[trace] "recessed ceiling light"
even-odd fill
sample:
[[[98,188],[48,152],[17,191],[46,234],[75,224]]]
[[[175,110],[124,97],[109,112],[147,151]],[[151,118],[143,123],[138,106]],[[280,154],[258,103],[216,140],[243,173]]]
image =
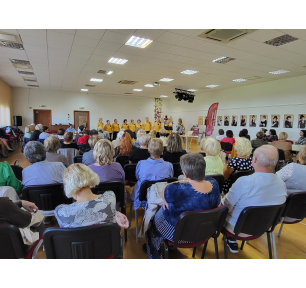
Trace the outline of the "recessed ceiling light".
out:
[[[88,91],[88,89],[81,89],[81,91]]]
[[[193,89],[188,89],[187,91],[194,92],[199,90]]]
[[[147,87],[154,87],[154,85],[152,84],[147,84],[143,86]]]
[[[291,71],[283,70],[278,70],[276,71],[268,72],[271,74],[281,74],[286,73]]]
[[[168,97],[169,96],[163,95],[159,96],[162,98]]]
[[[168,82],[172,81],[175,79],[167,78],[163,78],[158,81]]]
[[[103,80],[104,79],[91,78],[90,81],[97,82],[102,82]]]
[[[190,70],[186,70],[181,72],[182,74],[186,74],[190,75],[200,72],[198,71]]]
[[[205,87],[210,88],[214,88],[220,86],[218,85],[210,84],[212,85],[208,85]]]
[[[113,71],[109,71],[105,74],[110,75],[114,72]]]
[[[238,82],[242,82],[247,81],[247,79],[241,78],[237,79],[235,79],[231,81]]]
[[[266,44],[276,46],[280,46],[294,41],[299,40],[299,39],[290,35],[286,34],[281,36],[280,36],[264,42]]]
[[[129,60],[117,58],[112,57],[108,62],[109,63],[117,64],[121,64],[122,65],[124,64]]]
[[[218,58],[214,60],[211,61],[217,63],[225,64],[231,61],[236,60],[236,58],[226,57],[228,56],[225,56]]]
[[[139,37],[135,36],[133,36],[124,44],[127,45],[140,48],[144,48],[146,47],[153,42],[152,40]]]
[[[133,89],[133,91],[143,91],[143,89]]]

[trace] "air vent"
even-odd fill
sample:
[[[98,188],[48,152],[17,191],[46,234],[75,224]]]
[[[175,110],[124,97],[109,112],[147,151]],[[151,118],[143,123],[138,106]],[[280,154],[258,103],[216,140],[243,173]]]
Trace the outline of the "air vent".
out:
[[[23,69],[32,69],[34,68],[30,65],[18,64],[14,64],[12,65],[16,68]]]
[[[2,47],[15,49],[24,50],[23,44],[16,43],[5,41],[0,40],[0,46]]]
[[[89,87],[95,87],[97,85],[91,85],[87,84],[84,86]]]
[[[40,87],[37,85],[32,85],[28,84],[29,87]]]
[[[24,81],[33,82],[37,82],[37,79],[36,78],[22,77]]]
[[[122,84],[133,85],[134,84],[138,82],[139,81],[125,80],[121,80],[117,83]]]
[[[85,109],[85,107],[79,107],[79,109]]]
[[[123,93],[129,95],[133,94],[134,93],[128,92]]]
[[[107,71],[105,70],[100,70],[96,73],[105,74],[107,74]]]
[[[224,56],[222,57],[221,57],[212,61],[213,62],[218,63],[225,64],[231,61],[236,60],[236,58],[233,58]]]
[[[264,77],[257,76],[254,76],[246,78],[243,79],[251,80],[255,80],[263,78]]]
[[[279,46],[295,41],[300,39],[295,37],[294,37],[287,34],[280,36],[264,42],[266,44],[274,46]]]
[[[30,75],[34,75],[34,72],[22,71],[17,71],[21,74]]]
[[[198,37],[215,41],[221,43],[228,43],[242,38],[242,37],[252,33],[258,29],[209,29],[198,35]]]
[[[13,64],[17,64],[30,65],[30,62],[25,60],[11,59],[10,60]]]
[[[24,48],[22,44],[22,41],[19,35],[20,34],[9,33],[0,31],[0,46],[8,48],[18,49],[20,50],[24,50]]]

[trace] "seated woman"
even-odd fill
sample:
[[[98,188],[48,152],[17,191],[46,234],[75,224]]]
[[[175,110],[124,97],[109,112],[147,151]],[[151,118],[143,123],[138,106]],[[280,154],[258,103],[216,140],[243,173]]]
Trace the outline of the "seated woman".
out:
[[[38,124],[35,127],[35,129],[32,133],[30,139],[30,141],[37,141],[39,138],[39,136],[42,132],[43,126],[42,124]]]
[[[43,132],[39,135],[39,139],[45,139],[51,134],[47,133],[49,132],[48,128],[50,127],[47,126],[43,126],[42,131]]]
[[[268,134],[264,140],[268,142],[273,142],[278,140],[278,137],[276,133],[275,129],[270,129],[269,132],[269,136]]]
[[[93,156],[93,150],[95,145],[98,141],[102,139],[99,135],[94,135],[89,137],[88,143],[91,149],[90,151],[84,153],[82,157],[82,163],[87,166],[95,163],[96,162]],[[101,128],[100,126],[99,128]]]
[[[301,130],[299,136],[300,134],[300,139],[299,137],[298,141],[295,142],[296,145],[305,145],[306,143],[306,130]]]
[[[59,140],[63,140],[64,138],[65,130],[63,128],[59,128],[57,132],[57,136]]]
[[[163,159],[171,163],[179,163],[180,161],[180,157],[188,152],[182,148],[182,141],[181,136],[177,133],[172,133],[168,136],[168,140],[166,149],[163,154]]]
[[[156,259],[161,258],[160,243],[165,239],[172,241],[176,223],[179,217],[183,212],[190,211],[199,211],[217,208],[221,200],[219,190],[219,186],[216,180],[205,176],[206,163],[203,157],[197,153],[191,153],[181,157],[180,162],[181,168],[187,181],[184,180],[165,185],[164,189],[161,196],[164,201],[163,205],[154,216],[152,225],[146,233],[146,245],[148,257],[151,259]]]
[[[252,161],[249,157],[252,151],[251,142],[247,139],[243,137],[237,137],[235,140],[235,151],[237,155],[237,157],[235,157],[228,161],[227,166],[225,167],[223,172],[225,180],[223,187],[223,192],[224,194],[228,193],[229,190],[232,184],[231,181],[230,175],[235,171],[237,171],[254,170],[252,166]]]
[[[0,187],[4,186],[8,186],[12,187],[16,190],[17,194],[20,194],[21,192],[21,183],[16,177],[11,167],[6,160],[5,162],[0,162]]]
[[[204,158],[206,165],[205,175],[214,175],[219,174],[223,175],[223,164],[222,160],[219,155],[221,150],[221,147],[220,142],[213,138],[203,138],[200,143],[201,152],[202,151],[203,151],[207,154]]]
[[[278,139],[279,139],[278,141],[274,141],[274,142],[268,144],[272,145],[278,149],[280,149],[284,151],[285,156],[285,160],[287,161],[293,158],[292,157],[291,151],[292,149],[292,145],[291,143],[286,141],[287,137],[288,139],[288,134],[285,132],[281,132],[279,135]]]
[[[68,198],[73,197],[76,202],[69,205],[63,204],[56,207],[54,213],[60,227],[65,228],[74,228],[94,225],[106,223],[116,223],[116,199],[113,191],[107,191],[101,195],[92,194],[91,188],[99,184],[99,176],[88,167],[85,164],[71,164],[64,172],[63,179],[65,193]]]
[[[221,141],[220,139],[220,143],[224,142],[229,143],[232,145],[235,143],[235,139],[232,137],[234,136],[232,130],[227,130],[226,133],[226,137],[224,137]],[[224,151],[228,154],[229,154],[232,152],[230,151]]]
[[[117,135],[117,137],[114,141],[113,139],[112,143],[115,150],[119,145],[120,147],[122,137],[124,133],[124,131],[119,131]]]
[[[250,140],[250,136],[248,134],[248,130],[246,129],[242,129],[239,133],[239,137],[243,137],[249,140]],[[231,158],[233,158],[237,157],[237,155],[235,151],[235,142],[232,147]]]
[[[167,145],[168,137],[167,137],[168,135],[166,129],[162,128],[163,129],[160,129],[159,133],[160,137],[158,137],[162,140],[163,144],[163,147],[166,147]]]
[[[146,130],[140,129],[139,129],[136,134],[136,139],[137,140],[133,141],[132,146],[134,148],[140,148],[140,144],[138,142],[138,138],[144,135],[147,135],[145,131]]]
[[[224,130],[223,129],[219,129],[218,132],[219,135],[217,136],[216,137],[217,140],[220,141],[225,137],[224,132]]]
[[[79,150],[79,146],[74,142],[73,141],[73,132],[65,132],[64,137],[64,142],[61,144],[61,148],[71,148]]]
[[[69,166],[66,156],[57,153],[57,150],[61,148],[61,144],[57,136],[52,135],[45,139],[44,144],[43,144],[46,150],[46,160],[50,162],[59,162],[63,163],[64,166],[67,167]]]
[[[150,137],[147,136],[147,134],[143,134],[145,135],[140,136],[137,140],[140,146],[140,148],[132,149],[132,150],[129,156],[129,163],[132,164],[136,164],[141,160],[145,160],[149,158],[150,157],[150,153],[148,151],[148,144],[150,140]]]
[[[269,144],[267,142],[262,139],[265,137],[265,133],[261,131],[256,134],[256,139],[251,140],[251,145],[253,149],[255,149],[263,145]],[[266,130],[265,128],[264,130]]]
[[[83,136],[79,137],[77,143],[78,145],[82,144],[86,144],[88,139],[89,139],[89,135],[90,131],[88,129],[84,129],[83,132]],[[69,133],[72,133],[72,137],[73,137],[73,133],[71,132]]]
[[[142,182],[146,180],[152,181],[155,180],[159,180],[171,177],[173,177],[173,166],[171,163],[167,162],[160,158],[163,153],[163,141],[159,138],[154,138],[150,140],[148,147],[148,151],[151,157],[146,160],[139,161],[136,167],[136,178],[138,181],[134,187],[132,192],[131,199],[134,203],[134,209],[138,209],[140,205],[139,197],[139,193],[140,187]],[[143,205],[145,205],[145,201],[143,201]]]
[[[128,132],[124,132],[122,136],[120,146],[117,146],[115,149],[115,153],[114,158],[121,155],[129,155],[132,149],[132,140],[130,134]]]
[[[25,132],[24,137],[26,138],[30,138],[31,136],[30,127],[28,126],[25,127]]]
[[[22,174],[22,184],[25,186],[31,186],[40,185],[55,184],[62,183],[63,174],[66,168],[61,162],[50,162],[46,160],[46,150],[43,144],[37,141],[31,141],[26,144],[24,150],[24,154],[26,158],[32,165],[27,167],[23,169]]]
[[[156,138],[157,132],[153,129],[149,131],[151,132],[148,133],[148,137],[149,136],[152,138]]]
[[[8,155],[6,149],[10,152],[13,152],[14,150],[10,148],[5,138],[6,134],[4,130],[2,129],[0,129],[0,142],[1,150],[1,154],[4,158],[8,158]]]

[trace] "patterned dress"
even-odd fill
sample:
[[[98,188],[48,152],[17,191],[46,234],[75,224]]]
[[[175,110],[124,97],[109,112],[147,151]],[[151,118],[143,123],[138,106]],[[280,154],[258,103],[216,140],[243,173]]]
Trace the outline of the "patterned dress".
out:
[[[252,160],[249,158],[246,159],[244,158],[235,157],[230,160],[229,160],[227,165],[229,168],[233,168],[235,170],[232,172],[237,171],[254,170],[253,166],[252,165]],[[228,192],[232,185],[231,181],[231,177],[230,177],[226,180],[225,181],[223,187],[223,192],[224,194],[228,193]]]

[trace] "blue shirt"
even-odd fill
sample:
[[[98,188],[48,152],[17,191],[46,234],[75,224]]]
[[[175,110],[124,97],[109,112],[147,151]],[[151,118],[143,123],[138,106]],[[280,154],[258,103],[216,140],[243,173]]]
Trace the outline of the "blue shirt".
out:
[[[93,150],[91,150],[89,151],[84,153],[82,157],[82,164],[84,164],[88,166],[89,165],[91,165],[95,163],[96,162],[94,158],[93,157]]]
[[[39,135],[39,139],[45,139],[51,134],[44,132],[43,132]]]
[[[151,181],[157,180],[161,180],[166,178],[173,177],[173,167],[172,163],[164,161],[163,159],[154,160],[150,158],[146,159],[148,160],[143,160],[139,161],[136,167],[136,178],[138,181],[134,187],[132,192],[131,199],[133,199],[134,203],[134,209],[138,209],[140,205],[139,197],[139,193],[140,187],[142,182],[146,180]]]
[[[70,128],[70,127],[66,129],[66,132],[74,132],[75,134],[76,130],[74,128]]]

